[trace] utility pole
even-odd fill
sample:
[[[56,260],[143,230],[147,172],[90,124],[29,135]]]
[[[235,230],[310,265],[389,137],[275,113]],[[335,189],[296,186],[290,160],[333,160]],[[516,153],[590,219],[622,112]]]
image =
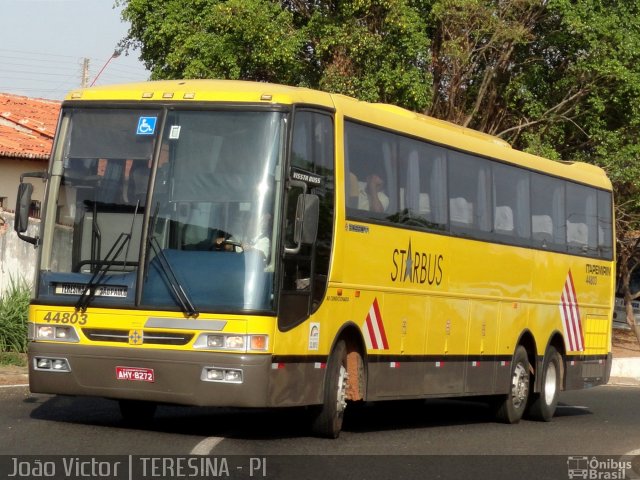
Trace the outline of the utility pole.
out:
[[[82,71],[81,82],[81,87],[83,88],[87,88],[89,83],[89,58],[84,58],[83,61]]]

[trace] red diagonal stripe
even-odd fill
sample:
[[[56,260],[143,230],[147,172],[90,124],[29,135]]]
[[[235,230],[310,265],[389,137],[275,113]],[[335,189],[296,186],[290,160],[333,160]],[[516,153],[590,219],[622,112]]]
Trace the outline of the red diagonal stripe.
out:
[[[569,269],[569,283],[570,291],[572,298],[572,303],[575,309],[574,314],[574,326],[576,329],[576,339],[579,343],[578,349],[581,350],[584,348],[584,337],[581,323],[580,319],[580,315],[579,308],[577,300],[577,296],[573,279],[571,271]]]
[[[369,337],[371,341],[372,347],[374,349],[378,349],[377,341],[375,333],[373,329],[372,321],[370,315],[368,314],[365,322],[369,333]]]
[[[565,282],[561,299],[562,307],[564,313],[563,318],[564,325],[565,329],[565,333],[568,337],[569,347],[570,351],[575,351],[576,347],[574,337],[573,325],[571,317],[571,312],[569,307],[569,303],[566,296],[567,286]]]
[[[375,315],[383,346],[383,349],[388,349],[388,343],[385,330],[377,300],[375,297],[373,305]]]

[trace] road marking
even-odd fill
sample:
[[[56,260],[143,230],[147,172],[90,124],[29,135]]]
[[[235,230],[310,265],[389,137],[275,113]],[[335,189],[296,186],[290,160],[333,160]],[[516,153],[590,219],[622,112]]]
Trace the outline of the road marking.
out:
[[[27,384],[23,384],[5,385],[0,385],[0,388],[14,388],[23,387],[27,387],[29,386],[28,382]]]
[[[220,442],[224,440],[224,437],[208,437],[200,442],[191,450],[190,455],[209,455],[212,451]]]

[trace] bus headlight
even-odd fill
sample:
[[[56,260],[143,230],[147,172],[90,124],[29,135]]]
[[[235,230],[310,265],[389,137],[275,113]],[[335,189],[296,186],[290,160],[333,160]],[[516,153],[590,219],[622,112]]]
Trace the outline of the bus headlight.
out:
[[[65,372],[69,372],[71,371],[68,360],[64,358],[38,357],[34,358],[34,369],[40,371]]]
[[[236,336],[226,336],[225,348],[235,350],[245,350],[245,340],[244,336],[234,335]]]
[[[207,347],[212,348],[221,348],[219,349],[225,348],[225,337],[222,335],[208,335],[207,338]]]
[[[224,350],[245,352],[248,351],[267,351],[269,344],[268,340],[269,336],[264,334],[256,335],[220,334],[203,333],[195,341],[193,347],[198,349]]]
[[[234,383],[239,384],[243,383],[243,373],[241,369],[221,368],[211,366],[213,367],[204,367],[201,376],[201,381],[213,382]]]
[[[37,325],[35,326],[35,333],[34,340],[56,341],[71,342],[79,342],[78,336],[74,327],[68,326]]]

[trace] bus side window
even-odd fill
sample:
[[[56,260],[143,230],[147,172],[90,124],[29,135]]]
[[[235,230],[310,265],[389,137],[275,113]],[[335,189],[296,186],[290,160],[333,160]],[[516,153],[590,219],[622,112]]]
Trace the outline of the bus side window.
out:
[[[396,180],[397,145],[396,136],[384,131],[351,122],[345,122],[345,153],[348,173],[345,178],[345,190],[347,201],[347,206],[353,215],[360,218],[382,220],[395,213],[398,207]]]
[[[567,183],[566,189],[567,207],[567,243],[570,251],[579,254],[585,254],[597,251],[598,245],[598,226],[597,197],[595,189],[581,185],[571,183]]]
[[[528,172],[508,165],[494,163],[492,167],[493,175],[493,197],[494,231],[498,238],[510,237],[509,242],[528,244],[531,234],[532,217],[530,211],[530,178]]]
[[[458,152],[450,151],[449,156],[449,215],[452,231],[466,234],[472,230],[485,236],[491,231],[493,227],[491,205],[491,181],[490,164],[486,160]]]
[[[611,259],[613,255],[613,236],[612,213],[612,202],[611,193],[603,191],[598,191],[597,207],[598,209],[598,242],[599,256],[606,259]]]
[[[566,251],[566,229],[565,204],[565,191],[564,184],[561,180],[535,173],[531,173],[531,218],[533,246],[560,251]]]
[[[446,151],[440,147],[410,139],[400,137],[399,141],[400,175],[399,201],[400,217],[413,226],[419,226],[431,229],[444,230],[446,226]]]

